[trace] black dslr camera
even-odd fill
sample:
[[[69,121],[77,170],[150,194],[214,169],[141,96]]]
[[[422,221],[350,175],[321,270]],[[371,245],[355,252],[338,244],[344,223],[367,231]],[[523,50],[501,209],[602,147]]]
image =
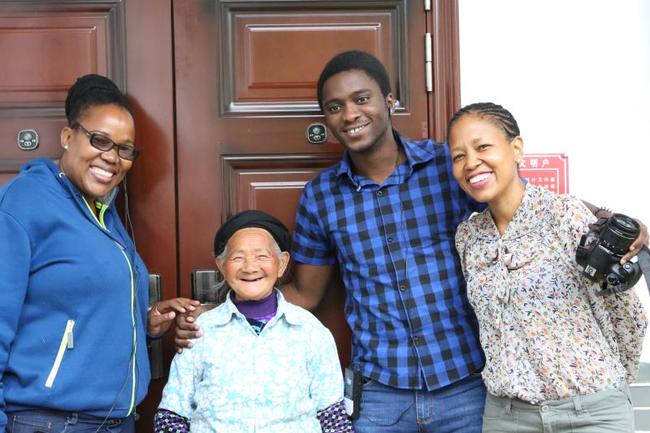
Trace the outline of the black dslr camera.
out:
[[[622,214],[613,214],[609,219],[601,218],[591,227],[589,232],[582,236],[581,240],[576,252],[576,261],[583,269],[583,274],[592,281],[601,281],[601,295],[605,295],[622,292],[634,286],[638,281],[642,274],[639,264],[627,261],[624,265],[619,264],[621,257],[627,253],[632,242],[639,236],[640,226],[634,219]]]

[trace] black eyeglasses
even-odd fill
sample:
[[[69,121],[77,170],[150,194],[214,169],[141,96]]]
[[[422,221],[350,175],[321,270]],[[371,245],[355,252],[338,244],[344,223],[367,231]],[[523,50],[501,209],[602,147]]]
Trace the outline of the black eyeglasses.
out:
[[[72,129],[80,129],[88,138],[91,145],[95,148],[102,151],[109,151],[115,147],[117,148],[117,152],[119,157],[126,160],[133,161],[137,158],[140,152],[138,149],[131,145],[122,144],[118,144],[101,132],[91,132],[87,130],[79,123],[72,124]]]

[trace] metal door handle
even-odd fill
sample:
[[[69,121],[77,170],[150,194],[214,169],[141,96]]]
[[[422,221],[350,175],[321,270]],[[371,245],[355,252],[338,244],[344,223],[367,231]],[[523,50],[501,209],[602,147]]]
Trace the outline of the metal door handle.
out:
[[[191,279],[192,297],[202,303],[214,303],[219,304],[224,301],[227,292],[227,288],[221,285],[219,273],[215,270],[193,270],[191,273]]]

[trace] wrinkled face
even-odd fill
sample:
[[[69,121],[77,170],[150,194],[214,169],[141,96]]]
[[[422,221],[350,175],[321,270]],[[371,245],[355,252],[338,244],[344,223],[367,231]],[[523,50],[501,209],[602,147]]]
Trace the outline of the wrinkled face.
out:
[[[77,187],[89,203],[105,195],[118,185],[132,166],[133,162],[120,158],[115,147],[108,151],[101,151],[91,146],[88,136],[79,128],[71,128],[67,126],[61,131],[61,144],[65,149],[60,162],[60,167],[66,175]],[[87,131],[100,133],[108,137],[116,143],[130,145],[134,145],[135,133],[134,120],[129,112],[123,108],[113,104],[92,106],[83,112],[78,121]]]
[[[523,154],[523,140],[519,137],[510,140],[502,129],[498,127],[494,120],[472,114],[466,114],[455,122],[449,132],[449,143],[454,176],[462,188],[466,192],[477,201],[490,203],[494,200],[507,198],[510,193],[521,185],[518,170],[518,163],[521,159]]]
[[[323,109],[326,123],[333,135],[351,152],[371,152],[392,138],[392,129],[389,111],[395,102],[391,94],[384,97],[377,82],[362,70],[353,69],[332,75],[325,83],[323,87]]]
[[[226,254],[223,260],[216,258],[216,265],[235,294],[236,299],[241,301],[248,300],[261,300],[270,294],[278,279],[283,275],[289,260],[289,255],[286,251],[278,254],[275,242],[270,233],[261,228],[244,228],[236,232],[228,241],[226,248]]]

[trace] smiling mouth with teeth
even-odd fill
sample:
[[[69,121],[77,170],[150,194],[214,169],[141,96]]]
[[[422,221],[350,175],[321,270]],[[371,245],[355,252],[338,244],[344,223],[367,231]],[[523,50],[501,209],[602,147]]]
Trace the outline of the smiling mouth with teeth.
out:
[[[346,131],[347,134],[354,135],[356,134],[365,128],[368,125],[364,125],[350,129]]]
[[[112,177],[116,174],[98,167],[92,167],[93,172],[94,171],[101,176],[106,177]]]
[[[474,184],[482,181],[486,179],[490,176],[490,173],[483,173],[476,176],[474,176],[468,179],[468,181],[470,184]]]

